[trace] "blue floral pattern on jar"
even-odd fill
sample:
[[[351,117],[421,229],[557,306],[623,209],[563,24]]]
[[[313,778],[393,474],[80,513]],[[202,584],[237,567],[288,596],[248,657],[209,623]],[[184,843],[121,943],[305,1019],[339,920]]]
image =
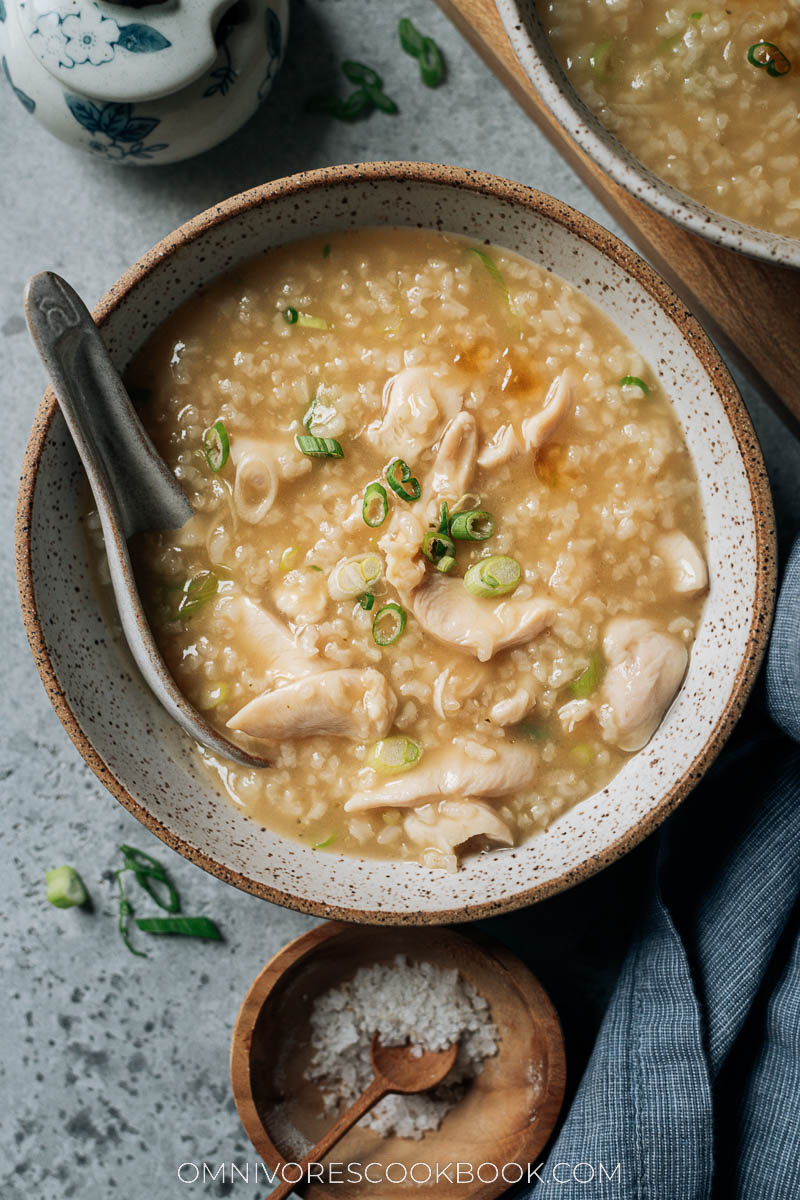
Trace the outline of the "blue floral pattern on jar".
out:
[[[134,106],[129,103],[111,103],[100,104],[86,98],[65,94],[65,100],[73,116],[92,136],[89,147],[92,152],[114,161],[151,159],[152,155],[168,148],[168,143],[145,143],[145,139],[160,123],[159,118],[134,115]]]
[[[168,39],[152,27],[139,22],[122,24],[100,12],[95,5],[64,16],[55,11],[41,14],[31,34],[31,40],[40,58],[52,67],[71,68],[82,65],[100,66],[113,60],[118,49],[133,53],[152,53],[165,49],[171,45]]]

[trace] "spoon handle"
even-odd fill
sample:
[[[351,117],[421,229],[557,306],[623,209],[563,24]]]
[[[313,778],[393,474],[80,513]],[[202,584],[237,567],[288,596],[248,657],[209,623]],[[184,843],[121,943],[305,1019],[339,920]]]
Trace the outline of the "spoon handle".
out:
[[[192,515],[192,508],[180,484],[157,453],[136,412],[88,310],[68,283],[53,272],[42,272],[31,277],[25,292],[26,315],[33,339],[50,376],[52,386],[92,487],[115,507],[124,538],[146,530],[180,528]]]
[[[303,1171],[303,1177],[297,1181],[283,1181],[270,1194],[267,1200],[286,1200],[298,1187],[302,1187],[306,1181],[306,1172],[310,1164],[321,1162],[324,1157],[350,1130],[354,1125],[390,1091],[385,1080],[376,1077],[362,1094],[353,1104],[336,1122],[298,1165]]]

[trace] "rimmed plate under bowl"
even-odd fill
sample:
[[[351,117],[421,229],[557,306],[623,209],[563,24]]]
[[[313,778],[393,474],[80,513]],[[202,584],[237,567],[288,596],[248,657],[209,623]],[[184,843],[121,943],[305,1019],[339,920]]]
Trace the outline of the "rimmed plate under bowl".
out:
[[[583,102],[567,78],[538,19],[535,0],[496,0],[497,9],[512,46],[521,66],[549,110],[573,140],[613,179],[639,200],[684,228],[718,245],[778,265],[800,268],[800,240],[749,225],[717,212],[675,188],[641,163],[597,118]]]
[[[272,1170],[287,1168],[286,1180],[298,1179],[297,1162],[333,1123],[334,1117],[324,1117],[318,1088],[303,1078],[310,1056],[309,1013],[317,995],[352,978],[358,967],[391,963],[399,953],[413,963],[428,962],[442,969],[457,969],[487,1002],[500,1036],[497,1054],[489,1059],[437,1131],[430,1131],[420,1140],[383,1137],[366,1128],[355,1127],[324,1161],[336,1163],[338,1181],[312,1183],[304,1194],[311,1200],[335,1195],[344,1200],[389,1196],[409,1200],[432,1178],[436,1200],[490,1200],[521,1179],[546,1145],[558,1116],[565,1088],[564,1045],[558,1018],[544,990],[525,965],[505,948],[484,944],[451,929],[390,930],[330,923],[314,928],[282,949],[262,970],[250,988],[237,1017],[231,1044],[231,1081],[240,1119],[255,1149]],[[350,1181],[347,1164],[356,1164],[367,1177]],[[454,1176],[456,1163],[462,1164],[460,1181]]]
[[[22,608],[32,651],[52,704],[83,757],[118,800],[168,845],[221,878],[258,896],[314,914],[375,923],[444,923],[485,917],[535,901],[584,879],[635,846],[686,796],[716,755],[740,713],[765,649],[774,598],[775,538],[773,513],[764,465],[749,418],[727,370],[705,334],[671,290],[639,256],[590,219],[540,192],[483,173],[426,164],[385,163],[331,168],[279,180],[230,199],[188,222],[143,257],[103,298],[94,312],[114,362],[122,369],[161,321],[212,277],[259,252],[290,240],[368,226],[430,227],[500,244],[551,269],[580,288],[624,330],[657,373],[671,398],[697,470],[707,529],[710,590],[685,684],[657,734],[605,788],[562,815],[546,831],[519,847],[468,858],[458,874],[428,871],[414,864],[323,854],[264,830],[213,790],[188,737],[169,720],[121,652],[98,607],[79,519],[83,472],[51,392],[44,396],[27,448],[18,502],[17,557]]]

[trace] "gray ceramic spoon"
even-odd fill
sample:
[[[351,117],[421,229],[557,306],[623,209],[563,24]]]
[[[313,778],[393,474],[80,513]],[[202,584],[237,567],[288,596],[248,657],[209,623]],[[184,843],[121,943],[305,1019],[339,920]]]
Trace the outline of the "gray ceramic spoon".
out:
[[[188,702],[176,685],[156,645],[140,599],[126,541],[140,531],[178,529],[194,514],[187,496],[150,441],[85,305],[65,280],[48,271],[31,277],[25,292],[25,310],[31,334],[48,373],[56,397],[87,474],[101,522],[111,580],[125,638],[144,679],[168,713],[192,737],[213,752],[248,766],[268,766],[265,759],[249,754],[216,731]]]

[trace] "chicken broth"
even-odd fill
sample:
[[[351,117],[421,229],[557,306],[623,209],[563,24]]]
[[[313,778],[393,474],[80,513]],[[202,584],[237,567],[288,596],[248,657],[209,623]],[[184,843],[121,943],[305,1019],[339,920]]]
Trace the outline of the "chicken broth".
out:
[[[634,0],[537,0],[538,17],[571,83],[592,112],[641,162],[679,189],[720,213],[777,233],[800,238],[800,199],[796,191],[800,160],[800,8],[796,1],[755,5],[742,1],[698,7],[694,0],[673,4]]]
[[[604,785],[651,736],[681,684],[700,616],[706,582],[701,508],[693,467],[674,414],[653,372],[613,323],[571,285],[511,252],[432,232],[383,229],[299,242],[263,255],[206,288],[161,327],[133,363],[128,380],[154,442],[187,491],[196,515],[181,531],[141,536],[134,553],[144,601],[166,663],[189,700],[230,737],[271,757],[273,767],[254,771],[201,753],[215,782],[258,823],[321,850],[408,859],[452,871],[466,851],[516,844]]]

